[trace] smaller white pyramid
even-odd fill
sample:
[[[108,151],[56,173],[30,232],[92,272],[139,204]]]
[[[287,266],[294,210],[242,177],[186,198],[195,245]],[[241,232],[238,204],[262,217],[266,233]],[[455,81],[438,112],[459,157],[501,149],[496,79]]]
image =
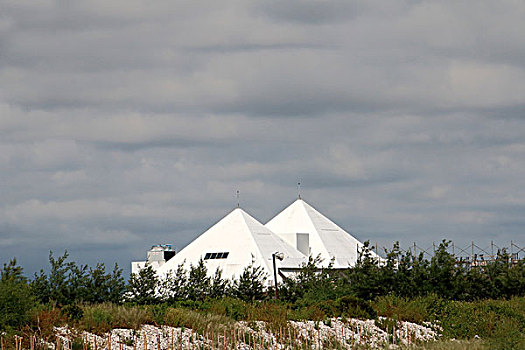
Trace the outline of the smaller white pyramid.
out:
[[[351,235],[315,209],[303,200],[298,199],[268,222],[265,226],[284,240],[293,246],[297,246],[298,239],[299,235],[308,235],[309,247],[309,255],[315,258],[319,255],[323,261],[323,266],[327,266],[333,259],[333,268],[347,268],[356,264],[358,257],[358,249],[362,250],[363,244]],[[378,258],[378,256],[372,251],[372,256]]]
[[[188,268],[190,263],[195,265],[202,257],[207,267],[208,274],[212,275],[218,267],[222,270],[224,278],[234,279],[239,277],[247,266],[253,262],[255,266],[261,266],[268,277],[269,284],[273,282],[273,271],[272,254],[278,252],[284,254],[284,259],[277,263],[278,268],[293,267],[299,266],[306,261],[307,257],[280,238],[263,225],[240,208],[236,208],[226,216],[202,234],[157,270],[157,274],[162,277],[170,271],[175,271],[180,264]]]

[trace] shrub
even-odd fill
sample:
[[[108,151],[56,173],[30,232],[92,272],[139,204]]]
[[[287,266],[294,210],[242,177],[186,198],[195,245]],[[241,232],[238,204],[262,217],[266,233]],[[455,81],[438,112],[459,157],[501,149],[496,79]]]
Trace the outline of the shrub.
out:
[[[151,323],[154,321],[154,317],[151,311],[140,306],[129,306],[117,305],[109,303],[104,303],[100,304],[83,306],[83,311],[84,315],[80,323],[81,327],[89,331],[92,331],[96,333],[103,333],[113,328],[126,328],[139,329],[144,324]]]
[[[374,307],[378,315],[399,320],[407,321],[421,324],[423,321],[434,321],[437,315],[442,313],[448,302],[432,294],[427,296],[410,299],[393,295],[379,297],[374,303]]]
[[[210,290],[210,279],[207,275],[207,268],[202,258],[201,258],[195,266],[191,264],[190,269],[188,275],[188,280],[186,286],[186,293],[189,299],[202,301],[207,297]]]
[[[87,330],[98,334],[102,334],[108,331],[113,328],[112,318],[113,314],[111,306],[102,305],[87,307],[83,309],[84,316],[82,320],[82,326]]]
[[[12,259],[9,263],[4,265],[0,273],[0,330],[5,330],[8,328],[17,328],[27,323],[30,319],[30,310],[36,306],[26,279],[22,274],[22,268],[17,266],[16,259]]]
[[[65,315],[53,304],[46,305],[41,305],[33,310],[31,316],[31,322],[30,324],[32,328],[38,330],[41,336],[45,338],[50,337],[54,337],[54,327],[63,325],[67,323],[67,319]]]
[[[341,316],[341,311],[333,300],[323,300],[325,301],[321,301],[314,304],[315,307],[322,311],[325,317],[336,317]]]
[[[366,319],[374,319],[377,315],[376,311],[372,307],[370,302],[356,297],[350,296],[344,296],[337,299],[335,303],[336,306],[341,315],[346,317]]]
[[[234,282],[233,289],[233,294],[238,298],[248,302],[252,302],[256,300],[261,300],[264,295],[264,282],[267,277],[262,267],[258,266],[254,266],[253,263],[245,268],[239,279]]]
[[[262,321],[266,322],[275,329],[285,326],[289,318],[288,315],[289,314],[287,308],[281,304],[279,304],[272,302],[264,302],[250,305],[248,306],[247,313],[247,320],[252,321]]]
[[[247,309],[248,305],[244,301],[231,297],[227,297],[212,301],[210,305],[209,311],[213,313],[221,315],[226,316],[235,320],[242,320],[246,319],[247,315]]]
[[[151,304],[157,301],[156,293],[156,289],[159,281],[155,271],[149,264],[144,267],[137,273],[133,273],[130,278],[128,284],[128,290],[130,294],[129,299],[134,302],[141,305],[146,304]]]
[[[80,320],[83,316],[83,309],[77,304],[71,304],[63,307],[61,311],[62,313],[72,320]]]
[[[59,306],[85,302],[92,303],[110,302],[119,303],[125,290],[125,282],[122,276],[122,271],[116,263],[112,273],[106,273],[104,264],[97,264],[96,268],[90,268],[86,265],[77,266],[75,262],[67,262],[68,253],[66,250],[63,255],[55,259],[51,251],[49,255],[49,260],[51,267],[48,275],[41,269],[38,275],[35,273],[34,278],[30,285],[33,295],[42,303],[55,302]]]
[[[323,320],[328,316],[317,306],[314,305],[312,306],[303,307],[297,310],[292,311],[290,315],[290,319],[299,321],[310,320],[315,321],[319,321]]]
[[[439,318],[446,336],[457,338],[471,338],[477,335],[483,338],[491,338],[503,340],[509,338],[509,342],[513,339],[517,341],[525,341],[525,298],[514,298],[508,301],[500,300],[489,300],[474,302],[460,302],[454,301],[447,304]]]
[[[176,308],[169,308],[166,312],[164,321],[167,326],[191,328],[202,334],[203,332],[212,330],[217,333],[222,332],[233,327],[233,319],[224,316],[209,314],[202,314],[191,310]]]

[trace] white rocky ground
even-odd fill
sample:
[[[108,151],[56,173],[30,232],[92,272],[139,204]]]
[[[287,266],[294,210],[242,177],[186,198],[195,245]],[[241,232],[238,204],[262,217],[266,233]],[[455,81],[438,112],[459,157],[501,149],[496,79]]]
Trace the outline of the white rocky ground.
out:
[[[76,334],[66,327],[56,328],[58,342],[54,344],[49,344],[50,348],[58,350],[56,344],[63,349],[71,349],[72,339],[80,337],[84,341],[83,349],[96,350],[149,350],[202,349],[273,349],[277,350],[292,349],[354,349],[358,347],[376,348],[395,348],[399,345],[406,345],[436,340],[441,335],[430,325],[424,326],[408,322],[384,322],[385,318],[380,318],[379,323],[389,324],[388,333],[377,326],[378,322],[371,320],[366,320],[333,318],[325,322],[303,321],[290,321],[287,326],[276,329],[271,329],[263,322],[238,322],[232,330],[224,331],[217,333],[210,331],[203,335],[197,334],[193,329],[164,326],[143,325],[139,330],[127,329],[113,329],[111,333],[100,336],[87,332]]]

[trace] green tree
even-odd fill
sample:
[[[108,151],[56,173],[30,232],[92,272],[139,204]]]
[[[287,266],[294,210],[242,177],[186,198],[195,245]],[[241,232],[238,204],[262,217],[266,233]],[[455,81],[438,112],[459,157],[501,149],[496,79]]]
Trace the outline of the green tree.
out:
[[[67,277],[64,288],[67,299],[62,302],[62,306],[63,305],[73,304],[77,302],[83,302],[92,301],[93,292],[88,269],[88,265],[82,265],[78,266],[73,262],[69,262],[67,265]]]
[[[210,287],[210,278],[207,274],[207,268],[204,263],[203,259],[201,258],[196,265],[190,265],[186,290],[188,298],[192,300],[204,300],[208,295]]]
[[[49,253],[50,271],[48,276],[44,271],[40,269],[39,275],[35,273],[34,278],[30,283],[31,289],[36,298],[42,303],[46,303],[53,301],[61,306],[84,302],[96,303],[107,302],[120,303],[123,295],[126,290],[125,280],[122,276],[122,271],[116,263],[112,273],[106,273],[105,265],[101,263],[97,264],[95,268],[90,268],[86,265],[78,265],[74,262],[66,262],[69,255],[66,249],[63,255],[57,258],[53,257],[53,252]]]
[[[121,303],[123,294],[126,290],[125,280],[122,276],[122,269],[120,269],[116,263],[111,273],[106,273],[105,265],[102,263],[98,263],[94,269],[90,268],[88,276],[87,287],[87,294],[83,300],[94,303],[111,302],[116,304]]]
[[[36,272],[33,279],[30,283],[30,286],[32,293],[35,297],[40,303],[45,304],[50,301],[50,293],[51,289],[49,283],[48,277],[45,273],[43,269],[41,269],[38,275]]]
[[[108,277],[106,281],[105,290],[107,292],[105,301],[107,301],[118,304],[122,302],[123,296],[126,290],[126,283],[123,276],[123,270],[119,267],[116,262],[112,271],[111,275],[107,275]]]
[[[59,305],[66,305],[70,303],[70,287],[68,281],[68,274],[70,269],[70,265],[66,263],[66,261],[69,255],[66,249],[63,255],[55,259],[51,250],[49,257],[49,261],[51,265],[51,269],[48,277],[49,295],[49,300],[54,301]]]
[[[156,293],[157,287],[159,281],[155,271],[149,264],[144,267],[137,273],[133,273],[130,278],[128,284],[129,299],[134,302],[141,305],[146,304],[152,304],[158,301]]]
[[[261,300],[264,295],[264,283],[267,278],[262,267],[258,266],[254,266],[252,261],[252,263],[244,269],[239,279],[234,282],[233,287],[233,293],[236,297],[245,301],[252,302],[256,300]]]
[[[371,248],[367,240],[359,251],[358,259],[355,267],[348,270],[347,275],[349,281],[351,293],[360,298],[367,300],[374,300],[377,296],[384,295],[388,287],[384,285],[381,277],[382,269],[377,259],[372,256]]]
[[[323,261],[318,254],[314,259],[311,255],[307,262],[302,265],[297,275],[284,279],[283,283],[280,289],[280,295],[282,299],[291,302],[296,302],[300,299],[302,304],[309,305],[314,304],[320,301],[329,300],[333,300],[337,298],[338,294],[344,294],[345,289],[348,285],[345,275],[332,269],[333,261],[325,268],[321,266]]]
[[[218,267],[210,281],[209,297],[215,299],[221,298],[227,295],[230,287],[229,280],[222,278],[222,270]]]
[[[160,293],[163,300],[169,302],[180,300],[187,298],[187,287],[188,279],[187,272],[184,268],[183,264],[179,265],[175,271],[171,271],[167,274],[165,278],[160,281]]]
[[[0,330],[5,330],[9,328],[16,328],[21,326],[29,320],[29,313],[32,307],[36,305],[26,278],[23,275],[23,269],[17,265],[16,259],[12,259],[8,264],[4,264],[0,274]]]
[[[443,240],[439,245],[431,260],[429,268],[429,278],[434,293],[443,298],[448,299],[452,299],[456,296],[458,287],[457,278],[461,271],[456,265],[456,257],[447,251],[450,241]]]
[[[430,287],[428,273],[428,268],[429,262],[424,257],[423,253],[421,253],[417,256],[413,255],[411,251],[404,253],[399,252],[399,257],[397,263],[397,268],[395,271],[395,281],[391,291],[394,294],[406,297],[413,297],[426,295],[430,291]]]

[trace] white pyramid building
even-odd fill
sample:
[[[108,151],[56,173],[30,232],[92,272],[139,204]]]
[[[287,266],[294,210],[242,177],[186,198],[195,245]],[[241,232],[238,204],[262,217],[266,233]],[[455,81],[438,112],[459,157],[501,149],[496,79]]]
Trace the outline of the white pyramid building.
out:
[[[302,252],[313,257],[320,256],[323,260],[323,266],[327,266],[333,259],[333,268],[347,268],[356,264],[358,257],[358,249],[362,249],[363,244],[344,230],[338,226],[307,203],[299,198],[268,222],[265,226],[288,243]],[[376,254],[372,252],[373,257],[379,258]]]
[[[276,262],[278,269],[295,268],[307,261],[307,257],[275,234],[240,208],[236,208],[224,218],[214,225],[156,270],[159,276],[163,277],[170,271],[175,271],[180,264],[188,268],[190,264],[195,265],[202,257],[210,275],[214,274],[218,267],[222,270],[224,278],[238,278],[247,266],[253,261],[255,266],[261,266],[268,276],[268,285],[273,285],[273,269],[272,254],[278,252],[284,254],[284,259]]]

